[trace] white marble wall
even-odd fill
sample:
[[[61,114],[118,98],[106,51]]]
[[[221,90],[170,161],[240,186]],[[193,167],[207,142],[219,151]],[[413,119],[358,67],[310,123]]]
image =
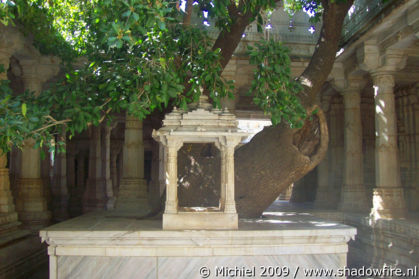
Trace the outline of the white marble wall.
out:
[[[200,272],[201,267],[207,267],[210,273],[208,278],[231,278],[228,276],[223,276],[222,270],[234,269],[237,270],[238,278],[245,278],[250,276],[241,276],[240,272],[247,270],[252,274],[249,278],[263,278],[263,273],[266,267],[281,267],[285,278],[285,272],[289,269],[289,276],[293,277],[298,267],[296,278],[308,278],[304,276],[304,268],[325,268],[337,270],[340,267],[346,264],[346,253],[343,254],[324,254],[302,255],[282,255],[260,256],[186,257],[111,257],[63,256],[58,257],[58,278],[76,278],[80,279],[105,278],[145,279],[164,278],[193,279],[191,278],[204,278]]]

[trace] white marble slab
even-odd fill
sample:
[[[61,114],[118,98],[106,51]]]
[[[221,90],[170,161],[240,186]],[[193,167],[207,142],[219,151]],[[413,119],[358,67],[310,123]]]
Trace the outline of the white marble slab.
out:
[[[112,216],[105,212],[96,212],[48,227],[40,232],[41,239],[49,244],[50,266],[50,278],[201,278],[198,271],[202,265],[214,270],[222,264],[232,267],[239,266],[243,267],[267,265],[285,265],[292,269],[300,265],[333,268],[342,267],[346,264],[347,242],[356,235],[356,229],[348,226],[318,219],[309,215],[292,213],[273,213],[265,218],[256,220],[240,220],[238,230],[188,230],[162,231],[161,220],[143,220],[133,217]]]

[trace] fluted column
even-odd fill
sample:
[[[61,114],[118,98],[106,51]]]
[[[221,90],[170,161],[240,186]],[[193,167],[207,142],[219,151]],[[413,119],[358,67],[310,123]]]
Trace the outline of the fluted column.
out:
[[[375,154],[376,170],[376,187],[373,191],[373,204],[372,213],[375,219],[384,218],[395,218],[404,217],[406,213],[406,207],[403,190],[401,186],[399,160],[398,156],[396,119],[395,106],[395,98],[393,90],[395,84],[393,75],[387,72],[376,72],[372,74],[374,86],[375,102],[376,144]]]
[[[51,218],[51,214],[47,207],[46,189],[44,182],[41,177],[41,167],[40,148],[34,148],[35,143],[33,139],[27,139],[22,150],[22,154],[21,177],[17,180],[18,195],[16,205],[20,220],[28,227],[35,229],[42,227],[48,224]],[[23,80],[25,89],[33,91],[37,94],[41,92],[43,82],[57,74],[59,69],[58,62],[54,57],[42,57],[35,59],[19,60],[23,70]]]
[[[150,209],[147,192],[147,183],[144,177],[144,154],[143,137],[142,122],[136,118],[128,115],[127,114],[125,124],[125,137],[123,149],[123,164],[122,177],[116,202],[116,211],[120,213],[132,215],[142,215],[148,213]]]
[[[341,194],[340,209],[344,211],[357,211],[361,212],[366,211],[369,209],[363,178],[363,164],[362,141],[361,107],[360,91],[362,88],[362,82],[357,80],[349,80],[349,86],[343,91],[344,103],[344,165],[343,182]]]
[[[91,135],[89,145],[89,158],[88,177],[85,188],[83,198],[83,212],[87,212],[97,210],[105,209],[106,201],[106,196],[105,183],[104,178],[102,172],[102,164],[101,131],[101,127],[91,127],[90,130]]]

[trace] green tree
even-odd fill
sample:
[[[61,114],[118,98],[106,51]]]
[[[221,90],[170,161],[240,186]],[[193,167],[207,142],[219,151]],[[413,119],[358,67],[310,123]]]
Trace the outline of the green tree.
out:
[[[62,58],[66,72],[64,79],[49,91],[42,92],[34,102],[29,92],[16,98],[6,90],[2,90],[2,102],[8,115],[17,120],[24,131],[8,126],[8,133],[0,136],[1,147],[6,150],[12,143],[19,145],[24,137],[30,136],[47,143],[62,130],[58,126],[63,125],[72,135],[109,118],[111,113],[123,110],[142,119],[154,110],[172,106],[184,107],[199,97],[201,86],[209,94],[215,105],[219,105],[221,98],[233,95],[233,82],[222,79],[221,74],[239,43],[246,27],[255,20],[263,26],[262,11],[274,9],[278,1],[272,0],[247,1],[243,0],[197,1],[198,5],[194,8],[191,0],[186,1],[186,14],[179,9],[179,2],[142,0],[107,0],[27,1],[2,1],[0,12],[5,24],[16,24],[26,33],[34,34],[34,43],[42,53],[54,54]],[[284,47],[278,41],[262,41],[249,50],[250,62],[257,66],[251,92],[255,103],[272,116],[275,126],[265,129],[236,153],[236,190],[239,213],[243,216],[258,216],[279,194],[284,188],[304,175],[319,163],[327,148],[327,129],[322,111],[316,107],[314,100],[331,70],[338,46],[343,20],[353,1],[285,0],[287,9],[294,11],[304,9],[316,12],[317,17],[322,17],[323,25],[316,49],[308,67],[296,81],[292,79],[290,73],[290,60]],[[203,28],[191,24],[192,11],[202,17],[202,11],[207,11],[220,32],[215,41],[211,39]],[[77,69],[72,68],[72,61],[81,56],[87,58],[88,63]],[[1,129],[12,120],[4,118]],[[39,112],[33,122],[25,120],[33,116]],[[319,111],[313,117],[305,118],[314,111]]]

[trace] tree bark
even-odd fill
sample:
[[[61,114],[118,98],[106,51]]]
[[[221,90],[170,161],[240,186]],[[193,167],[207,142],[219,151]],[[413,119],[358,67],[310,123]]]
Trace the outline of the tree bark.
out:
[[[297,130],[291,129],[283,123],[277,126],[266,128],[258,134],[247,144],[236,151],[235,160],[235,182],[237,209],[240,217],[254,218],[259,217],[268,206],[291,184],[305,175],[320,163],[327,151],[328,139],[328,133],[326,121],[323,113],[319,108],[319,113],[311,119],[307,119],[303,128]],[[323,0],[324,13],[321,34],[314,53],[308,66],[298,80],[305,86],[301,99],[309,114],[315,109],[315,97],[318,95],[332,68],[338,48],[344,18],[353,1],[348,1],[344,3],[332,3]]]

